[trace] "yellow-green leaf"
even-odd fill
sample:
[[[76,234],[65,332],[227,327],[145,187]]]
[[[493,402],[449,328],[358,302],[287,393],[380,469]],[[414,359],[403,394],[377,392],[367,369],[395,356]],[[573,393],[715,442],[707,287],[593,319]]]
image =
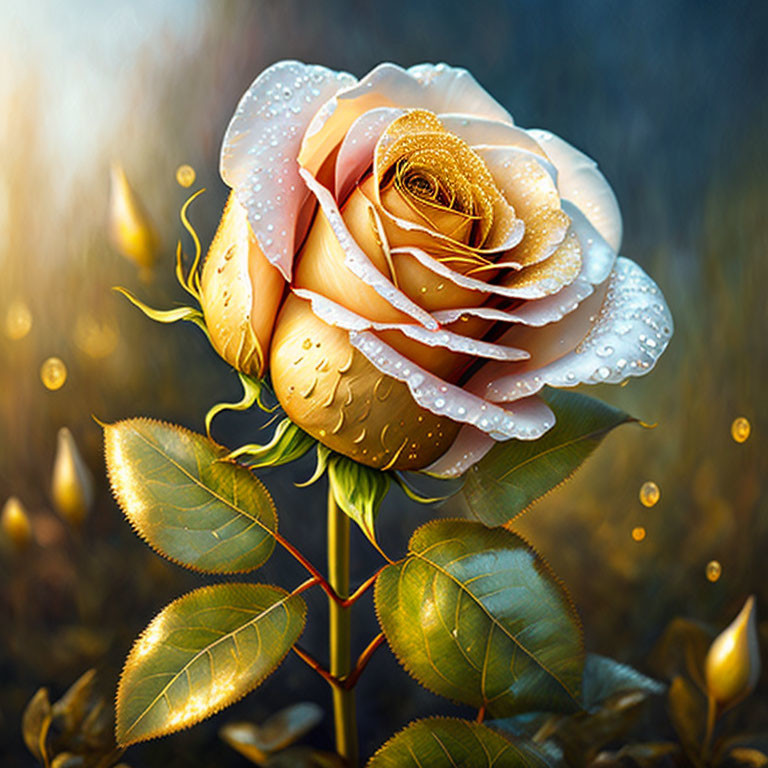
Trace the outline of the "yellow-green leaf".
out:
[[[407,558],[386,568],[377,579],[375,591],[376,609],[387,640],[401,663],[421,684],[439,695],[477,707],[486,707],[494,717],[506,717],[525,711],[574,711],[580,709],[580,686],[584,657],[580,623],[565,589],[525,540],[505,529],[490,529],[476,522],[437,519],[421,527],[412,535]]]
[[[412,723],[388,741],[369,761],[367,768],[458,768],[548,768],[549,763],[536,745],[523,739],[507,738],[483,725],[458,719],[433,717]]]
[[[174,601],[157,615],[135,643],[126,661],[118,688],[116,736],[119,744],[124,746],[186,728],[217,712],[251,691],[278,666],[300,635],[304,627],[306,606],[302,598],[277,587],[257,584],[227,583],[198,589]]]
[[[548,389],[541,395],[555,412],[556,425],[542,437],[534,441],[509,440],[497,443],[486,456],[468,470],[463,491],[471,512],[477,519],[489,526],[503,525],[530,506],[536,500],[570,477],[613,428],[634,420],[624,412],[598,400],[578,393]]]
[[[264,485],[246,468],[222,460],[228,451],[205,437],[177,426],[146,419],[130,419],[104,426],[105,450],[108,473],[116,497],[133,528],[157,551],[177,563],[196,570],[220,573],[235,573],[257,568],[267,560],[274,549],[277,518],[273,502]]]

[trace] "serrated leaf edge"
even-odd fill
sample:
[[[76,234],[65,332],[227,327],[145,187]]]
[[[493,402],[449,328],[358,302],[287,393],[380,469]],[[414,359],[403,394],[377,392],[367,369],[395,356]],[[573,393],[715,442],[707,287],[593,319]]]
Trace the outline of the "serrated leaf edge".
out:
[[[108,450],[105,438],[104,445],[105,462],[111,492],[118,507],[134,532],[152,551],[175,565],[197,573],[217,575],[234,575],[250,573],[262,567],[264,563],[249,568],[220,570],[205,569],[184,562],[166,553],[153,543],[128,514],[124,508],[118,495],[109,461]],[[227,449],[212,439],[185,427],[162,420],[145,417],[132,417],[109,423],[98,422],[106,432],[106,427],[113,427],[117,424],[129,421],[173,428],[193,437],[201,437],[209,440],[226,455]],[[275,532],[271,530],[255,518],[249,515],[245,515],[255,522],[272,536],[273,544],[278,543],[274,533],[278,530],[279,521],[276,506],[270,492],[264,484],[251,469],[235,462],[231,462],[251,474],[256,481],[260,484],[273,512],[275,521]]]
[[[120,700],[123,689],[125,675],[131,655],[136,647],[146,635],[149,627],[162,613],[190,596],[204,592],[214,591],[221,586],[261,586],[278,590],[284,594],[282,600],[271,605],[267,610],[268,611],[292,598],[296,599],[301,609],[301,629],[297,638],[302,635],[306,624],[307,605],[303,598],[277,585],[248,582],[225,582],[206,586],[195,589],[176,598],[161,609],[150,621],[133,643],[122,668],[115,697],[115,736],[118,746],[125,748],[132,745],[186,730],[215,715],[243,698],[252,692],[281,665],[295,643],[290,646],[275,664],[272,670],[257,678],[240,693],[228,700],[223,701],[201,717],[168,730],[156,729],[136,740],[120,741],[118,734],[118,725],[120,717]],[[157,697],[133,724],[131,728],[135,726],[148,710],[157,701]],[[221,637],[215,642],[220,642]]]
[[[578,629],[579,643],[579,654],[581,659],[582,673],[586,654],[583,624],[573,600],[564,582],[556,574],[548,562],[525,537],[515,531],[501,527],[493,527],[483,526],[489,531],[505,531],[519,538],[531,551],[564,594],[568,607]],[[413,539],[419,532],[431,526],[446,522],[472,523],[482,525],[479,521],[456,518],[439,518],[428,521],[414,530],[408,542],[408,554],[399,560],[389,563],[382,571],[401,564],[411,556],[410,544]],[[439,696],[458,705],[467,706],[467,702],[452,697],[437,693],[428,686],[411,670],[398,652],[393,648],[384,632],[384,636],[391,651],[400,665],[409,676],[422,687]],[[554,679],[578,706],[579,710],[583,710],[582,695],[576,696],[564,684],[525,649],[519,646],[541,668]],[[377,578],[374,589],[374,608],[379,626],[384,631],[380,610],[379,595],[379,580]]]
[[[413,727],[430,722],[457,723],[486,730],[510,744],[514,749],[517,746],[508,735],[501,732],[484,724],[461,718],[449,716],[429,716],[414,720],[404,726],[394,734],[374,752],[366,763],[368,767],[394,740]],[[545,762],[545,757],[541,756],[542,762]]]

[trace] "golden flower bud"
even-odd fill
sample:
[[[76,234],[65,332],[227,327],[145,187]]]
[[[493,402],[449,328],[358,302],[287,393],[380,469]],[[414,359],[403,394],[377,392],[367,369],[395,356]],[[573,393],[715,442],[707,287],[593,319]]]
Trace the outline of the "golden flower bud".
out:
[[[723,710],[736,704],[748,696],[754,688],[760,675],[760,660],[754,603],[754,597],[750,596],[736,618],[713,642],[707,654],[705,662],[705,671],[707,691]]]
[[[245,210],[230,193],[203,268],[201,282],[201,304],[212,343],[218,353],[232,366],[243,373],[259,377],[264,374],[271,335],[285,285],[282,275],[267,261],[249,225]]]
[[[77,527],[82,523],[90,508],[93,498],[93,483],[91,474],[82,458],[71,433],[68,428],[61,428],[58,433],[57,448],[53,472],[52,495],[54,506],[59,515],[71,525]]]
[[[158,250],[158,237],[145,209],[128,180],[122,166],[114,164],[111,169],[110,179],[109,232],[112,244],[120,254],[144,270],[149,269],[155,262]]]
[[[27,511],[17,497],[10,497],[6,502],[0,515],[0,525],[4,536],[17,551],[21,551],[27,548],[32,539],[32,531]]]
[[[308,302],[291,295],[287,299],[278,319],[272,344],[270,367],[275,393],[289,418],[328,447],[361,463],[381,469],[416,469],[430,464],[447,450],[458,432],[459,424],[419,407],[410,395],[407,385],[383,374],[350,344],[348,333],[325,323],[315,316]]]

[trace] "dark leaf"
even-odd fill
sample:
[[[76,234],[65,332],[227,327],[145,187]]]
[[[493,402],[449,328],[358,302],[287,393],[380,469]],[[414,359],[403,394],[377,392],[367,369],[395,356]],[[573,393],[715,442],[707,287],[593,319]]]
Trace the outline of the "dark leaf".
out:
[[[388,643],[405,668],[425,687],[448,698],[487,709],[493,717],[503,717],[526,711],[574,711],[579,709],[581,675],[584,661],[580,623],[565,589],[525,540],[505,529],[491,529],[470,521],[436,520],[421,527],[412,535],[407,558],[386,568],[377,579],[375,591],[376,609]]]
[[[488,526],[503,525],[528,508],[531,504],[571,476],[610,431],[620,425],[634,420],[625,413],[598,400],[575,392],[547,389],[541,394],[556,414],[556,424],[545,435],[534,441],[509,440],[497,443],[486,456],[467,471],[463,491],[472,515]]]

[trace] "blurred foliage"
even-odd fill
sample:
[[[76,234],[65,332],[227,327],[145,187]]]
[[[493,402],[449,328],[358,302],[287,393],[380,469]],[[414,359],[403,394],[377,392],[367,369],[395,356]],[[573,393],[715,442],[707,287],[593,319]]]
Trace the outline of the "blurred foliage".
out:
[[[568,485],[551,494],[515,523],[570,586],[586,627],[589,646],[647,671],[652,648],[674,616],[688,616],[713,627],[725,626],[749,593],[756,593],[758,615],[768,612],[768,584],[762,575],[762,554],[768,542],[766,499],[768,413],[761,407],[768,368],[767,326],[768,178],[768,5],[758,1],[646,3],[491,1],[477,5],[458,0],[357,4],[336,0],[245,0],[59,4],[50,1],[0,6],[0,232],[0,503],[17,496],[30,521],[32,542],[23,553],[5,546],[0,553],[0,611],[5,618],[0,640],[0,737],[6,766],[30,765],[19,727],[25,706],[42,683],[59,692],[91,665],[98,667],[104,691],[113,690],[123,658],[138,632],[167,600],[200,584],[196,577],[161,561],[132,534],[110,496],[103,470],[99,429],[90,415],[108,421],[141,413],[176,421],[202,432],[205,411],[214,403],[241,398],[241,385],[191,324],[164,327],[151,323],[109,288],[119,283],[153,306],[171,307],[184,300],[173,278],[175,241],[192,250],[177,213],[191,190],[209,188],[188,212],[205,245],[211,238],[226,196],[217,174],[218,144],[236,102],[256,73],[276,59],[294,57],[362,74],[379,61],[445,60],[467,67],[524,125],[550,128],[597,158],[617,193],[625,218],[624,253],[646,267],[663,289],[675,317],[676,335],[654,374],[620,389],[598,388],[593,393],[658,428],[616,430]],[[435,697],[414,687],[389,654],[379,653],[361,682],[361,738],[368,753],[404,725],[440,707]],[[108,231],[109,171],[112,163],[120,163],[156,230],[158,258],[150,279],[111,248]],[[663,697],[652,697],[624,736],[600,747],[594,766],[675,764],[674,732]],[[69,428],[95,481],[93,508],[78,532],[53,513],[51,490],[57,431]],[[292,484],[312,475],[313,455],[300,466],[266,475],[286,532],[317,543],[312,560],[322,562],[324,486],[298,490]],[[150,766],[243,765],[243,759],[215,738],[222,719],[130,752],[131,763]],[[225,717],[260,722],[280,707],[308,699],[326,705],[327,690],[289,662],[258,693],[236,706]],[[400,552],[426,512],[392,489],[378,518],[379,539],[386,552]],[[764,672],[755,694],[723,717],[723,734],[757,731],[768,722],[768,675]],[[212,429],[228,445],[266,442],[257,429],[267,418],[253,411],[217,416]],[[759,765],[764,746],[730,736],[722,765]],[[40,366],[53,355],[66,363],[66,382],[53,392],[41,383]],[[371,549],[356,533],[352,581],[369,573]],[[647,510],[638,501],[639,487],[650,478],[662,489],[659,503]],[[333,740],[327,720],[307,736],[312,746],[327,750]],[[747,441],[733,442],[730,424],[742,415],[752,424]],[[176,184],[176,168],[191,164],[198,179],[188,190]],[[326,638],[309,627],[303,642],[322,656]],[[698,659],[697,641],[684,640],[673,653]],[[375,633],[375,616],[362,609],[354,620]],[[291,567],[277,553],[264,578]],[[709,582],[704,569],[714,559],[723,567],[718,579]],[[660,677],[692,673],[687,661]],[[648,535],[638,543],[629,534],[641,523]],[[323,611],[324,599],[310,594],[311,610]]]

